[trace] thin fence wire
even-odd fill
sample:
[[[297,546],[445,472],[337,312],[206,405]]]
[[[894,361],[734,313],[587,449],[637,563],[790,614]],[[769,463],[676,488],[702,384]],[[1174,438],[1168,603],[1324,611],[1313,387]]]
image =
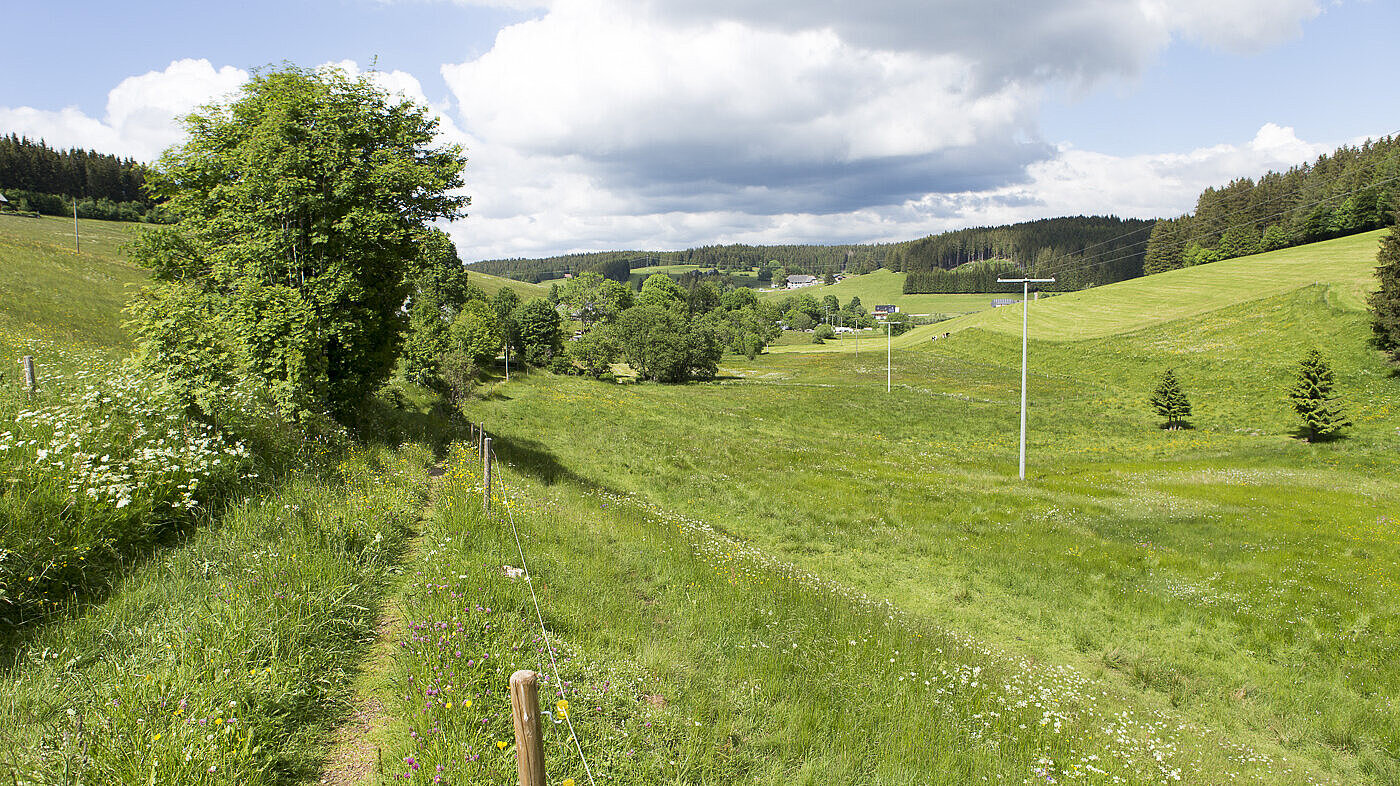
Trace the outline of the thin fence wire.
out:
[[[503,503],[515,542],[526,582],[529,588],[536,615],[549,657],[554,678],[555,687],[561,699],[567,702],[568,698],[564,683],[560,677],[552,643],[543,620],[540,604],[533,585],[533,575],[528,566],[522,543],[510,503],[510,496],[503,476],[499,473],[500,463],[493,450],[487,455],[486,460],[495,461],[498,471],[492,477],[500,482]],[[571,715],[566,709],[562,714],[583,766],[590,786],[594,786],[593,776],[572,721]],[[483,489],[483,493],[489,493],[488,489]]]

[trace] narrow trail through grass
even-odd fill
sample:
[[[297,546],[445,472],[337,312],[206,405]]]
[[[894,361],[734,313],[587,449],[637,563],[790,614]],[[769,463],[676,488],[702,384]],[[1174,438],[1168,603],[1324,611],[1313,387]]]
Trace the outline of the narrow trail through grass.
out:
[[[385,704],[390,687],[382,678],[392,662],[398,638],[404,627],[403,596],[409,573],[405,568],[420,560],[423,550],[424,525],[434,517],[444,467],[438,462],[427,470],[431,480],[426,503],[398,561],[398,569],[386,590],[367,651],[360,665],[359,675],[353,689],[352,708],[349,718],[337,731],[325,760],[320,784],[331,786],[352,786],[377,782],[382,773],[381,756],[383,746],[381,738],[387,723]]]

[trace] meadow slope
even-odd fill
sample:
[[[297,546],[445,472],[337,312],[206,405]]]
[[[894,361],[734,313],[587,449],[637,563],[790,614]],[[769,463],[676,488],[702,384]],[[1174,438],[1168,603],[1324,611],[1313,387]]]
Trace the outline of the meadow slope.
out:
[[[883,600],[915,622],[1091,681],[1095,712],[1154,718],[1166,728],[1209,730],[1164,741],[1189,782],[1222,782],[1245,760],[1261,768],[1237,775],[1263,782],[1400,783],[1400,649],[1400,534],[1392,501],[1400,497],[1400,383],[1367,339],[1366,314],[1358,308],[1377,237],[1373,234],[1172,274],[1174,314],[1139,297],[1164,285],[1145,279],[1044,301],[1066,310],[1078,297],[1103,309],[1073,340],[1032,341],[1030,478],[1015,482],[1020,341],[1012,332],[969,324],[946,340],[917,342],[894,355],[894,392],[884,394],[884,353],[780,352],[749,362],[727,358],[719,383],[686,386],[620,385],[531,373],[471,404],[468,412],[495,432],[502,457],[531,484],[568,493],[611,495],[718,534],[765,565],[788,565],[852,594]],[[1304,351],[1313,345],[1328,353],[1354,425],[1343,440],[1303,443],[1284,394]],[[1167,367],[1174,367],[1196,406],[1190,430],[1164,432],[1145,400]],[[1032,751],[1038,743],[1012,729],[1001,744]],[[847,751],[844,758],[876,768],[880,753]],[[1075,725],[1075,745],[1094,747],[1092,735]],[[1118,761],[1128,754],[1107,743],[1097,752]],[[1261,292],[1260,270],[1273,270],[1273,289]],[[690,631],[696,649],[711,647],[704,631]]]

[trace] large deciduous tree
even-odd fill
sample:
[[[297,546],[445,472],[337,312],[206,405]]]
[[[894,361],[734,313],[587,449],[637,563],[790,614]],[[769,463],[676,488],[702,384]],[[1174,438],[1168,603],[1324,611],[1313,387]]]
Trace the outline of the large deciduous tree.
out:
[[[533,366],[546,367],[562,347],[561,319],[559,314],[546,298],[535,298],[517,307],[511,314],[511,344],[519,356]]]
[[[485,300],[484,292],[468,282],[468,275],[450,238],[440,230],[433,227],[422,235],[420,244],[422,252],[408,269],[408,327],[401,351],[405,376],[416,383],[437,387],[440,381],[439,368],[441,360],[450,350],[449,328],[469,300]]]
[[[714,378],[723,349],[712,330],[703,325],[690,323],[678,309],[640,303],[619,316],[613,330],[623,357],[641,379],[665,382],[681,382],[691,378],[709,379]]]
[[[202,108],[183,119],[188,140],[166,152],[148,176],[151,189],[180,220],[172,227],[143,234],[134,245],[133,258],[153,271],[156,283],[134,311],[145,361],[170,377],[183,373],[179,355],[200,348],[173,345],[177,332],[159,329],[162,316],[193,302],[220,315],[223,341],[238,368],[229,372],[265,380],[280,405],[291,413],[326,412],[342,416],[391,375],[401,345],[412,263],[423,256],[423,228],[432,220],[457,217],[468,200],[451,192],[460,186],[464,161],[457,146],[439,146],[435,140],[437,122],[421,106],[389,96],[366,77],[353,78],[338,70],[288,67],[256,74],[231,100]]]

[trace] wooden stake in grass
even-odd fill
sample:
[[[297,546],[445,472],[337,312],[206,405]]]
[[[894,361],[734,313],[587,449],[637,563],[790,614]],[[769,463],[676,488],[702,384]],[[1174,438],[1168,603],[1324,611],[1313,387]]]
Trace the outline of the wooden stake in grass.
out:
[[[538,697],[538,676],[536,672],[521,669],[512,674],[509,683],[517,753],[518,775],[518,786],[545,786],[544,754]]]
[[[484,489],[483,494],[483,502],[485,513],[489,516],[491,509],[491,495],[492,475],[491,448],[492,440],[488,436],[484,441],[483,454]]]
[[[32,355],[24,355],[21,361],[23,368],[24,379],[26,390],[32,393],[36,391],[37,387],[37,382]]]

